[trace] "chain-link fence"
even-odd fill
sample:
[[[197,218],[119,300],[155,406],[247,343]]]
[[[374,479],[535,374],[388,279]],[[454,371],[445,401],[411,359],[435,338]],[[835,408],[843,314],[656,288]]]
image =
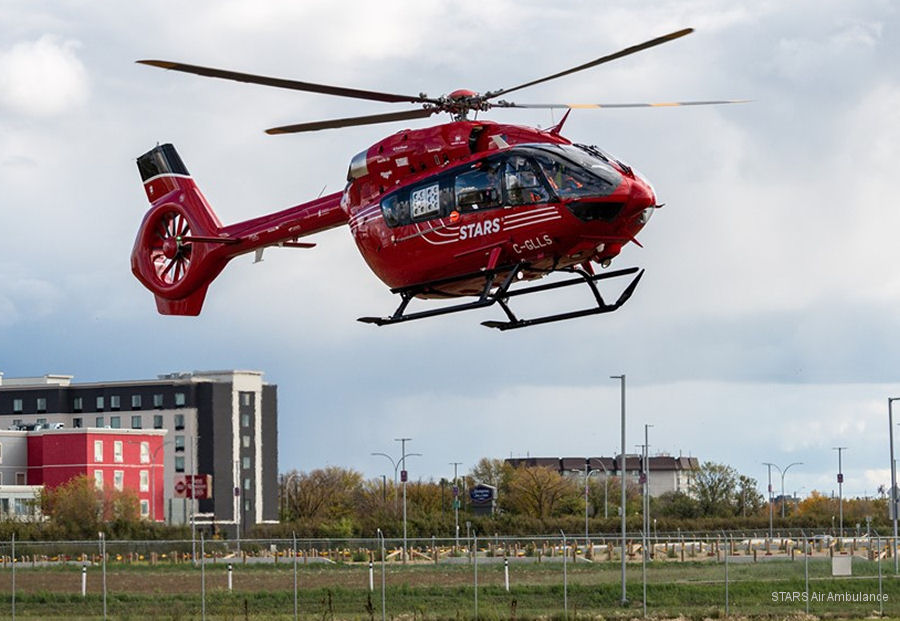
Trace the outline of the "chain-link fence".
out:
[[[576,618],[580,616],[767,616],[805,613],[828,617],[900,616],[900,574],[893,540],[874,534],[847,537],[786,531],[771,533],[664,533],[645,538],[630,533],[624,542],[615,534],[507,537],[470,534],[459,538],[418,538],[314,539],[124,541],[0,542],[0,616],[104,618],[147,617],[358,619],[394,618],[405,615],[424,618],[491,619]]]

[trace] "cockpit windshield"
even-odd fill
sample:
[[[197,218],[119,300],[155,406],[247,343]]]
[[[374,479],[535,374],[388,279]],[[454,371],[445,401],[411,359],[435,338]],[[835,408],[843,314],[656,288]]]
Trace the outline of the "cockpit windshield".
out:
[[[621,174],[608,163],[589,153],[569,145],[542,145],[533,151],[533,155],[553,189],[562,198],[578,198],[592,196],[606,196],[613,192],[622,180]]]

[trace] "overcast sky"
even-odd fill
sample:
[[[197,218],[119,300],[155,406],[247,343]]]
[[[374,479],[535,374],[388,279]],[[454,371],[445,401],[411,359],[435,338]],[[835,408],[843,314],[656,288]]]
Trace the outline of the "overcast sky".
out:
[[[643,424],[650,424],[650,450],[731,464],[766,487],[766,461],[790,468],[786,492],[836,491],[837,446],[844,446],[845,496],[871,494],[889,481],[887,397],[900,394],[900,243],[896,184],[900,163],[900,16],[894,2],[653,0],[639,3],[499,1],[415,2],[112,2],[5,0],[0,11],[0,369],[8,377],[66,373],[81,381],[152,378],[160,373],[199,369],[260,369],[279,389],[281,471],[342,464],[376,477],[390,469],[374,452],[401,453],[395,438],[409,437],[411,478],[448,478],[455,460],[467,471],[480,457],[612,455],[619,450],[619,386],[609,375],[627,374],[628,450],[643,442]],[[624,60],[516,93],[517,102],[625,102],[748,98],[752,103],[725,107],[573,111],[563,134],[576,141],[597,144],[643,171],[666,205],[614,264],[647,268],[633,298],[618,313],[504,333],[478,325],[498,315],[496,308],[382,328],[356,323],[357,316],[389,314],[397,301],[365,266],[346,227],[321,234],[314,250],[270,249],[261,265],[241,256],[214,282],[199,318],[160,317],[149,293],[130,275],[128,255],[147,204],[133,159],[159,142],[173,142],[223,222],[243,220],[341,189],[350,157],[405,124],[267,137],[264,127],[393,110],[389,104],[339,99],[179,74],[134,64],[138,58],[164,59],[357,88],[437,96],[462,87],[484,92],[541,77],[685,26],[696,33]],[[559,119],[546,111],[497,111],[487,115],[496,121],[546,126]],[[568,292],[540,302],[541,307],[569,308],[580,298]]]

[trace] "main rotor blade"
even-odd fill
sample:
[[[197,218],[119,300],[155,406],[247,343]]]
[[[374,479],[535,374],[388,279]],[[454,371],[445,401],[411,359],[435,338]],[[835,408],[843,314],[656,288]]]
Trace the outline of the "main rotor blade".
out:
[[[415,96],[387,93],[305,82],[238,72],[168,61],[156,60],[138,60],[137,63],[161,68],[204,76],[257,84],[295,90],[345,97],[394,103],[400,102],[419,103],[436,103],[436,101],[421,95]]]
[[[281,134],[302,132],[344,127],[374,124],[429,117],[441,110],[434,108],[410,110],[399,112],[329,120],[296,124],[272,128],[265,130],[267,134]]]
[[[624,49],[615,53],[604,56],[589,62],[561,72],[509,88],[484,94],[487,100],[508,93],[594,67],[655,46],[677,39],[693,32],[693,28],[686,28]]]
[[[612,104],[594,103],[545,104],[520,104],[503,101],[491,104],[491,107],[502,108],[543,109],[596,109],[639,108],[714,105],[747,103],[752,100],[719,100],[697,101],[669,102],[643,103],[616,103]]]

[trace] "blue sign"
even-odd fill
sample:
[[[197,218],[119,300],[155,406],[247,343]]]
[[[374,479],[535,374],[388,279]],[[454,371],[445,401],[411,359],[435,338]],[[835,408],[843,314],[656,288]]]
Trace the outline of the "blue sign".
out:
[[[494,489],[491,487],[483,485],[479,485],[470,490],[470,497],[473,503],[483,503],[490,502],[494,496]]]

